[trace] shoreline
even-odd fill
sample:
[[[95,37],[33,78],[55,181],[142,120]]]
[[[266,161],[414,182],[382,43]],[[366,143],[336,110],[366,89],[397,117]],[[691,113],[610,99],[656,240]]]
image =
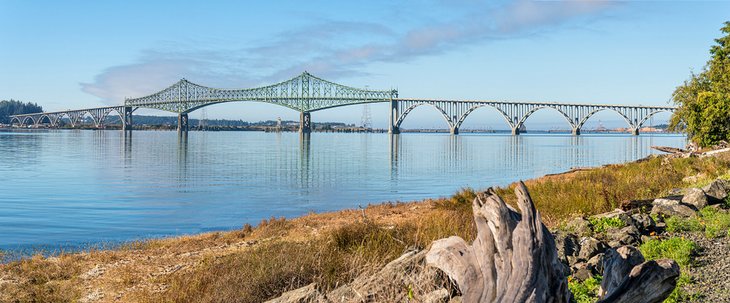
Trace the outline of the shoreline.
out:
[[[416,201],[373,204],[363,209],[346,209],[334,212],[312,213],[294,218],[264,220],[256,227],[245,225],[236,230],[131,242],[111,250],[94,250],[48,257],[37,256],[0,265],[0,301],[5,290],[9,297],[47,295],[53,298],[45,301],[115,302],[202,301],[214,294],[221,300],[241,297],[243,302],[256,302],[275,297],[286,291],[302,287],[316,280],[328,281],[321,286],[327,288],[350,281],[358,275],[370,273],[398,257],[409,247],[427,248],[433,240],[456,235],[468,240],[475,234],[470,206],[476,192],[467,188],[449,197]],[[690,186],[685,180],[702,182],[730,172],[730,152],[704,157],[683,158],[671,155],[655,156],[627,163],[610,165],[530,179],[525,182],[546,225],[553,230],[576,214],[587,216],[613,210],[626,200],[666,196],[673,188]],[[513,185],[494,189],[509,204],[514,205]],[[49,294],[48,285],[55,285]]]
[[[81,254],[93,251],[101,251],[122,249],[142,243],[153,241],[168,241],[180,238],[202,236],[209,234],[235,232],[237,228],[232,227],[227,229],[157,236],[143,237],[127,240],[107,240],[67,245],[58,244],[34,245],[10,249],[0,249],[0,265],[29,258],[38,255],[46,257],[53,257],[62,254]],[[573,167],[561,172],[545,174],[531,179],[523,180],[527,183],[536,182],[557,177],[565,177],[572,174],[620,165],[625,165],[642,161],[657,156],[669,156],[666,154],[653,155],[627,162],[607,164],[587,167]],[[365,209],[378,206],[398,204],[429,203],[433,201],[447,199],[465,189],[479,191],[488,189],[482,188],[461,187],[462,189],[451,194],[406,201],[383,201],[368,203]],[[263,218],[262,221],[285,218],[287,220],[294,220],[312,215],[331,214],[354,211],[361,213],[364,209],[349,208],[319,212],[311,211],[309,213],[287,218],[282,216],[278,217]],[[518,181],[514,181],[506,185],[502,186],[495,185],[496,188],[511,187]],[[248,222],[242,225],[250,225]]]

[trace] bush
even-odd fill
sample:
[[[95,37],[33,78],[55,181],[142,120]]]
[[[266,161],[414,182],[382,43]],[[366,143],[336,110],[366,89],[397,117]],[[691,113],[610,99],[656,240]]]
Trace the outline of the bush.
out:
[[[569,279],[568,286],[573,296],[571,302],[580,303],[595,303],[598,299],[598,293],[602,279],[602,276],[594,276],[582,281]]]
[[[639,249],[644,256],[646,260],[669,259],[675,260],[682,268],[690,265],[692,260],[691,256],[697,250],[697,244],[690,240],[678,237],[672,237],[664,240],[658,239],[652,239],[642,244]]]

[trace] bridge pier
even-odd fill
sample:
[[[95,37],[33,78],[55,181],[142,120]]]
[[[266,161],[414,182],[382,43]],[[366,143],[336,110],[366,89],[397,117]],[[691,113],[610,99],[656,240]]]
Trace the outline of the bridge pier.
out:
[[[187,113],[182,113],[178,115],[178,119],[177,128],[178,132],[186,132],[189,130],[188,115]]]
[[[636,128],[631,129],[632,136],[633,135],[638,136],[639,134],[640,127],[639,129],[638,127]]]
[[[311,133],[312,129],[311,120],[311,113],[309,112],[301,112],[300,117],[300,125],[299,129],[300,133]]]
[[[459,134],[459,130],[458,127],[451,127],[450,129],[450,133],[453,135],[455,135]]]
[[[397,101],[391,99],[390,102],[389,126],[388,133],[391,134],[399,134],[400,132],[399,126],[397,124],[398,119],[400,115],[399,113]]]
[[[581,134],[580,128],[576,127],[577,128],[573,128],[572,131],[572,135],[576,135],[576,136]]]
[[[133,125],[132,114],[133,110],[132,107],[124,107],[123,113],[122,130],[126,131],[130,131],[133,130]]]
[[[511,133],[513,135],[519,135],[520,133],[519,127],[513,127]]]

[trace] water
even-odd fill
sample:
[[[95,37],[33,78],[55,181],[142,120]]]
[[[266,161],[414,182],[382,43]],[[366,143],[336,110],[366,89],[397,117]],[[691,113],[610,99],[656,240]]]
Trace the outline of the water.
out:
[[[305,138],[296,133],[228,132],[191,132],[185,138],[168,131],[136,131],[129,137],[118,131],[51,130],[47,131],[0,132],[0,249],[15,251],[39,249],[72,249],[102,243],[238,228],[245,223],[257,224],[263,218],[299,215],[396,200],[405,201],[450,195],[462,187],[483,188],[565,171],[573,167],[632,161],[652,153],[651,145],[684,146],[686,138],[675,135],[584,135],[578,136],[550,134],[512,136],[508,134],[403,134],[392,137],[386,134],[349,134],[315,133]]]

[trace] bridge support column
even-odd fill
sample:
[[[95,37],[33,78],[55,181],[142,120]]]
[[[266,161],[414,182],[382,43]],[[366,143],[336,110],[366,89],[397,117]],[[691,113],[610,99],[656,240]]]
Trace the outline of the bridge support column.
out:
[[[389,134],[399,134],[400,132],[399,125],[398,127],[397,123],[399,116],[398,106],[397,101],[391,99],[390,102],[389,124],[389,128],[388,130]]]
[[[576,135],[576,136],[581,134],[580,128],[576,127],[572,129],[572,135]]]
[[[519,127],[513,127],[512,130],[511,134],[514,135],[519,135],[520,133]]]
[[[638,136],[639,134],[639,129],[638,127],[636,128],[631,129],[632,136],[633,135]]]
[[[311,113],[309,112],[301,112],[300,117],[300,127],[299,129],[300,133],[311,133],[312,128],[311,121]]]
[[[125,131],[129,131],[133,130],[133,125],[132,114],[133,110],[132,107],[124,107],[123,114],[123,120],[124,118],[122,129]]]
[[[453,135],[455,135],[459,134],[459,130],[458,127],[451,127],[450,129],[450,133]]]
[[[178,121],[177,128],[178,132],[186,132],[189,130],[188,119],[188,114],[186,113],[182,113],[178,115]]]

